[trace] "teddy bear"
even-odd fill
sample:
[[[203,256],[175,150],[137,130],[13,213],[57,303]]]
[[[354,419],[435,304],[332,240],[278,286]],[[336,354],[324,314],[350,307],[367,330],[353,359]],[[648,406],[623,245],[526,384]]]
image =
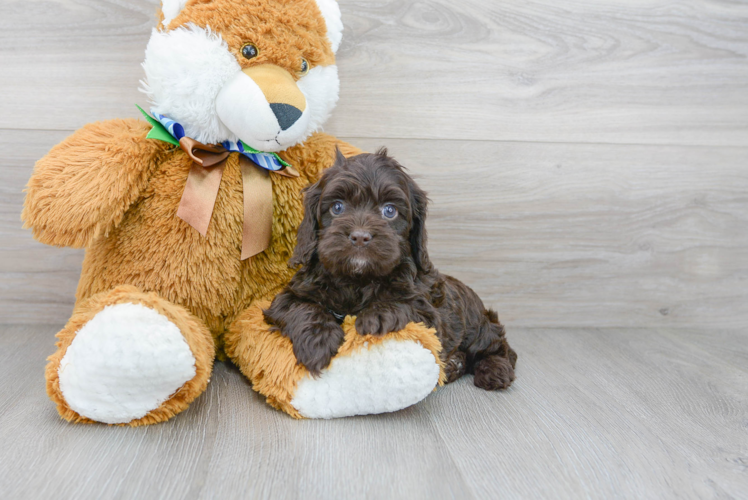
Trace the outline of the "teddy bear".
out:
[[[136,426],[161,422],[186,409],[207,387],[215,358],[232,360],[270,404],[295,417],[333,417],[398,410],[424,398],[444,379],[435,332],[415,323],[377,339],[357,335],[351,317],[345,320],[346,340],[331,364],[319,377],[312,377],[294,358],[290,341],[267,327],[261,311],[295,273],[286,263],[292,254],[303,213],[302,193],[334,160],[337,149],[349,157],[361,151],[319,130],[337,104],[339,85],[335,57],[344,29],[335,0],[163,0],[159,19],[145,50],[143,90],[152,104],[144,119],[117,119],[89,124],[71,135],[38,161],[28,184],[22,219],[38,241],[55,246],[85,247],[86,252],[72,316],[57,336],[57,351],[49,357],[45,373],[48,393],[64,420]]]

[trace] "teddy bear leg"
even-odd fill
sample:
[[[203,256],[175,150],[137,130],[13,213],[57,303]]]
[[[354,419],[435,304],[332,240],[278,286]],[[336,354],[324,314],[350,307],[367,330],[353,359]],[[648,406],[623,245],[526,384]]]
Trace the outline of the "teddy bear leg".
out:
[[[243,312],[231,325],[226,335],[227,354],[252,383],[253,389],[266,397],[268,403],[296,418],[332,418],[397,411],[419,402],[445,381],[445,373],[439,356],[441,345],[434,331],[420,324],[409,323],[403,330],[381,336],[359,335],[355,329],[355,318],[348,316],[342,326],[346,335],[338,353],[318,377],[314,377],[295,359],[291,341],[265,324],[262,310],[270,306],[270,301],[260,301]]]
[[[46,369],[47,391],[62,417],[69,421],[137,425],[151,424],[167,420],[183,410],[207,388],[215,353],[214,340],[205,324],[182,307],[168,301],[153,293],[144,293],[132,286],[119,286],[109,291],[98,294],[78,304],[68,323],[58,334],[57,352],[49,357]]]

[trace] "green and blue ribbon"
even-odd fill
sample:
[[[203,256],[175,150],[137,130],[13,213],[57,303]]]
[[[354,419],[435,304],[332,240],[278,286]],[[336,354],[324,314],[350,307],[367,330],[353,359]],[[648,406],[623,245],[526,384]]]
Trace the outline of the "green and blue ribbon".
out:
[[[139,106],[135,105],[153,127],[146,138],[158,140],[176,145],[179,145],[179,140],[185,136],[184,127],[177,122],[167,117],[155,112],[152,108],[153,118]],[[230,141],[224,141],[220,144],[227,150],[233,152],[237,152],[245,156],[264,169],[271,171],[279,171],[286,167],[290,167],[290,164],[283,160],[277,153],[261,152],[240,141],[236,142]]]

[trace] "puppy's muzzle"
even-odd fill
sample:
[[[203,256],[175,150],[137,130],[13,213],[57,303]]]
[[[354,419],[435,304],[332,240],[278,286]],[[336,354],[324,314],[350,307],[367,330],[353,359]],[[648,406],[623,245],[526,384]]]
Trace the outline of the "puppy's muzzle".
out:
[[[363,247],[369,244],[372,239],[372,234],[368,232],[361,230],[355,230],[349,234],[349,239],[353,245],[359,247]]]

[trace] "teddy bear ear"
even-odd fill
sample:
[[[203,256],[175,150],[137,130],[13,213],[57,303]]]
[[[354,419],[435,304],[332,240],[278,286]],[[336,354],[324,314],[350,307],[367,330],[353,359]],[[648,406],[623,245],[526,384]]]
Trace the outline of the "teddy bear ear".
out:
[[[328,36],[332,45],[333,52],[337,52],[342,39],[343,26],[341,13],[337,0],[315,0],[326,22]]]
[[[184,8],[188,0],[162,0],[162,11],[164,16],[163,25],[165,27],[175,18],[179,15],[179,14]]]

